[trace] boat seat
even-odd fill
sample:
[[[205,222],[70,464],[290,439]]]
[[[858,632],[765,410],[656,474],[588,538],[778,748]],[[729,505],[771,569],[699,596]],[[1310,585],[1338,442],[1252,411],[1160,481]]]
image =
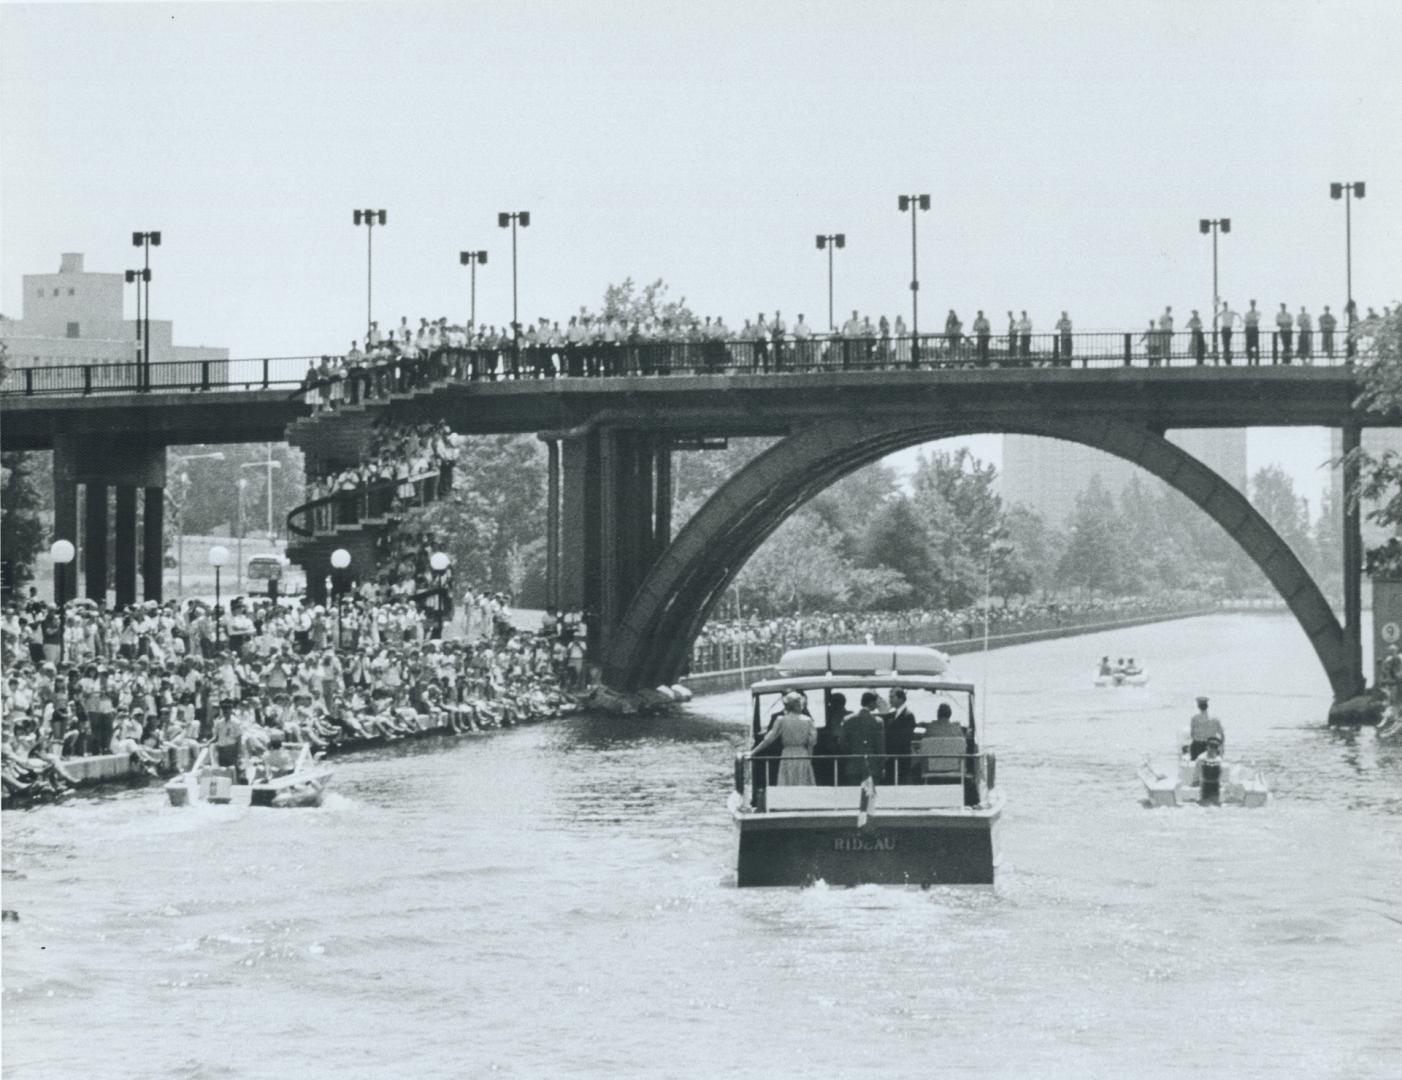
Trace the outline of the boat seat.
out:
[[[964,756],[967,751],[966,739],[962,736],[926,736],[912,745],[912,754],[920,760],[926,781],[946,782],[959,779],[964,770]]]

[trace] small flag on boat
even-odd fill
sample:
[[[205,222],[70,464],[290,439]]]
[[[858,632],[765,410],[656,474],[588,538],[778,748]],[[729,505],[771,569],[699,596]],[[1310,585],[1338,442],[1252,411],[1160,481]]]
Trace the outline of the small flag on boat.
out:
[[[867,828],[869,823],[869,816],[873,813],[876,799],[876,791],[873,778],[869,775],[861,785],[858,817],[857,822],[859,828]]]

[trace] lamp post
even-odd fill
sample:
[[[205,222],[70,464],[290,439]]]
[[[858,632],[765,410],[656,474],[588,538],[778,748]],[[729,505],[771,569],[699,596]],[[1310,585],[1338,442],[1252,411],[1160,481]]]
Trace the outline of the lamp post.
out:
[[[137,345],[135,360],[137,371],[137,388],[141,388],[143,363],[143,350],[145,339],[142,323],[142,284],[147,283],[149,288],[150,274],[149,269],[141,270],[127,269],[124,275],[126,284],[136,284],[136,315],[135,322]]]
[[[336,572],[332,580],[332,598],[338,598],[344,590],[343,581],[344,571],[350,566],[352,559],[351,553],[343,548],[337,548],[330,556],[330,564]]]
[[[1346,212],[1346,287],[1348,306],[1346,310],[1351,316],[1354,310],[1352,306],[1351,263],[1351,202],[1353,198],[1362,199],[1366,193],[1366,184],[1362,180],[1348,183],[1330,183],[1330,198],[1335,200],[1344,199]]]
[[[898,207],[901,212],[909,211],[911,215],[912,237],[912,276],[910,287],[912,298],[912,324],[911,331],[912,339],[911,366],[918,366],[919,359],[918,312],[918,295],[919,287],[917,253],[917,235],[916,222],[918,210],[928,211],[930,207],[930,197],[927,193],[898,196]]]
[[[498,225],[502,228],[510,227],[512,236],[512,253],[513,339],[519,334],[517,283],[517,224],[522,228],[530,227],[530,212],[525,211],[517,212],[498,212]]]
[[[276,537],[276,533],[273,527],[273,515],[272,511],[273,497],[272,473],[274,469],[281,469],[281,461],[274,459],[272,452],[272,444],[268,444],[266,450],[266,459],[261,461],[242,463],[239,468],[265,468],[267,472],[266,511],[266,528],[269,540],[273,541]]]
[[[845,234],[841,233],[834,234],[817,234],[816,239],[816,246],[818,250],[828,250],[828,288],[829,332],[835,331],[834,316],[833,261],[833,250],[845,248]]]
[[[149,254],[151,246],[160,246],[162,233],[158,230],[144,232],[132,231],[132,246],[144,248],[144,267],[140,278],[145,286],[144,322],[143,342],[144,354],[142,359],[140,385],[142,389],[150,390],[150,308],[149,285],[151,278],[149,262]],[[128,276],[128,281],[133,281],[132,277]],[[139,322],[142,316],[138,314]]]
[[[353,213],[353,221],[356,226],[365,225],[367,229],[367,336],[369,332],[372,319],[373,243],[373,227],[377,224],[383,226],[387,223],[387,212],[383,209],[355,209]]]
[[[469,333],[475,328],[475,276],[477,266],[487,264],[487,253],[484,249],[476,251],[460,251],[460,265],[470,266],[471,270],[470,281],[470,315],[468,325]]]
[[[215,627],[216,633],[215,640],[217,649],[221,639],[222,614],[221,607],[221,575],[222,567],[227,564],[229,557],[229,552],[227,548],[221,545],[214,545],[209,549],[208,558],[209,564],[215,568],[216,578]]]
[[[1229,218],[1199,220],[1200,234],[1212,234],[1213,298],[1213,356],[1215,361],[1218,355],[1218,322],[1220,315],[1220,305],[1218,281],[1218,233],[1226,234],[1231,232],[1231,222]]]
[[[177,552],[177,591],[180,599],[183,600],[183,568],[184,516],[190,481],[189,472],[182,469],[179,475],[181,483],[181,497],[178,509],[177,522],[179,545]],[[177,466],[182,466],[187,462],[195,460],[224,460],[224,453],[218,451],[202,454],[182,455],[170,453],[170,460]]]
[[[66,625],[65,613],[67,599],[64,586],[66,574],[62,569],[72,562],[76,553],[74,545],[66,539],[60,539],[51,544],[50,553],[55,567],[54,579],[60,626],[59,659],[60,665],[64,660]]]
[[[435,583],[437,587],[434,599],[437,626],[436,635],[441,640],[443,624],[445,620],[446,610],[443,593],[442,578],[449,566],[451,561],[449,556],[445,552],[439,551],[431,554],[429,560],[429,565],[435,576]]]
[[[237,515],[237,538],[236,575],[238,592],[242,594],[242,577],[243,561],[242,548],[245,530],[245,494],[248,483],[247,478],[240,476],[237,483],[238,496]]]

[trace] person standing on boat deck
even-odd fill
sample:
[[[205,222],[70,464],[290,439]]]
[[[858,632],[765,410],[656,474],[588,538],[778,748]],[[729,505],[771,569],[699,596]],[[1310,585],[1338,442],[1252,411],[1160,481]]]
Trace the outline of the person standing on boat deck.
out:
[[[849,714],[845,695],[840,692],[832,692],[829,697],[824,726],[816,732],[814,755],[820,759],[814,763],[815,779],[826,786],[834,786],[837,781],[837,764],[836,757],[842,753],[841,734],[841,725]]]
[[[777,783],[782,786],[815,785],[815,779],[811,758],[816,738],[813,720],[803,712],[807,700],[798,691],[791,691],[783,697],[783,712],[751,753],[757,754],[778,740],[782,748],[779,765]]]
[[[912,781],[912,762],[908,759],[911,753],[916,723],[914,715],[907,706],[907,694],[903,688],[892,688],[889,697],[892,711],[886,719],[884,730],[885,750],[889,757],[885,771],[887,783],[899,783],[903,778],[907,783]]]
[[[848,756],[842,763],[842,777],[844,785],[859,786],[869,777],[874,778],[880,775],[881,758],[885,751],[884,728],[880,719],[874,713],[880,699],[874,691],[865,691],[861,698],[861,708],[843,722],[841,733],[844,753]]]
[[[1193,784],[1199,788],[1199,805],[1220,805],[1221,797],[1221,778],[1223,763],[1221,756],[1221,739],[1215,735],[1207,739],[1203,755],[1197,759],[1194,768]]]
[[[1216,738],[1222,746],[1225,742],[1224,728],[1218,719],[1208,713],[1208,698],[1200,695],[1196,700],[1198,711],[1190,718],[1190,738],[1189,755],[1191,760],[1195,760],[1206,751],[1209,739]]]

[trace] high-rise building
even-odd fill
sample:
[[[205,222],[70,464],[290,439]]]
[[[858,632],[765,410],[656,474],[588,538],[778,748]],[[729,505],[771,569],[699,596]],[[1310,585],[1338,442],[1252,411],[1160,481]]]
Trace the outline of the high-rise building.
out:
[[[1003,440],[1000,494],[1006,505],[1023,505],[1041,515],[1050,526],[1063,528],[1074,512],[1077,497],[1095,474],[1104,487],[1117,496],[1137,472],[1141,482],[1155,491],[1160,482],[1124,459],[1077,443],[1035,436],[1007,435]],[[1242,491],[1247,491],[1246,431],[1242,429],[1193,429],[1169,432],[1167,438],[1213,469]]]
[[[140,340],[136,321],[124,318],[124,274],[85,271],[82,253],[63,253],[58,274],[24,274],[21,319],[0,318],[0,339],[7,348],[7,363],[13,368],[77,365],[93,365],[94,385],[109,385],[123,380],[118,370],[103,365],[128,365],[137,359]],[[227,348],[174,345],[171,320],[150,320],[150,356],[155,384],[189,382],[189,373],[154,366],[176,362],[198,365],[206,361],[228,361]],[[222,379],[222,364],[214,377]]]

